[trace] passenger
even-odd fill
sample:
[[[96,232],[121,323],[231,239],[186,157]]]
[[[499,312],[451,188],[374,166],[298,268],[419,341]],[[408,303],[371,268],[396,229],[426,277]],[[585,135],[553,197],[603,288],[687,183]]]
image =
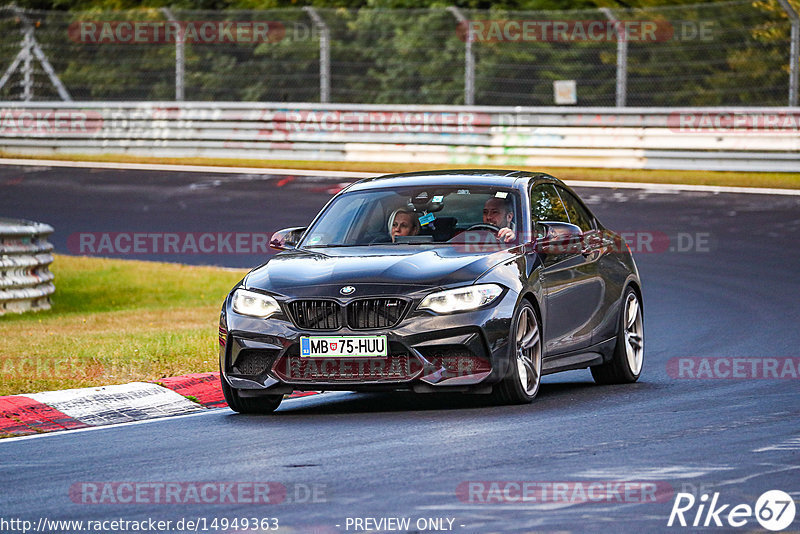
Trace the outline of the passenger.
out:
[[[388,225],[389,232],[393,243],[396,236],[417,236],[421,227],[418,219],[416,215],[413,211],[403,208],[401,208],[394,211],[389,218]]]
[[[486,201],[483,211],[483,222],[498,227],[497,238],[502,241],[507,242],[513,241],[516,237],[514,231],[511,227],[513,223],[513,206],[510,199],[504,199],[497,197],[492,197]]]

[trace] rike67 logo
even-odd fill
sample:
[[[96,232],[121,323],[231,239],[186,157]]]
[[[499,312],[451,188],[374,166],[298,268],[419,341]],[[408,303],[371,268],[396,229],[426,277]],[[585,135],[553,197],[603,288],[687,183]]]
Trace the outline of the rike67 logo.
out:
[[[678,493],[675,498],[667,526],[718,527],[742,527],[748,525],[754,516],[762,528],[772,531],[778,531],[783,530],[790,526],[794,520],[796,509],[793,498],[788,494],[780,490],[771,490],[764,493],[757,499],[754,507],[744,503],[735,505],[720,503],[719,498],[720,494],[716,491],[709,501],[709,494],[702,494],[698,500],[692,493]]]

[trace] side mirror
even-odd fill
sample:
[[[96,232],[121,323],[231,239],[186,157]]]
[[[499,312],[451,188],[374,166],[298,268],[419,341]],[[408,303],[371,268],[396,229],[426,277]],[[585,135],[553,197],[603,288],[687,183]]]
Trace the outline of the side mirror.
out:
[[[294,249],[305,231],[306,231],[307,227],[293,227],[280,230],[274,233],[271,238],[269,244],[270,248],[277,250],[287,250]]]
[[[582,244],[583,232],[578,226],[568,223],[552,221],[537,222],[537,229],[536,251],[546,254],[565,254],[569,253],[576,254],[582,252]]]

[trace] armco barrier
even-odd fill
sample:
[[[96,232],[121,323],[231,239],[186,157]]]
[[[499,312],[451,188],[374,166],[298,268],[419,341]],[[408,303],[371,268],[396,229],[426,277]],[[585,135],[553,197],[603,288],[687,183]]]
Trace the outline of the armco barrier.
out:
[[[46,239],[55,230],[47,224],[26,221],[0,218],[0,315],[9,312],[22,312],[30,310],[42,310],[50,308],[50,296],[55,290],[53,275],[48,269],[53,260],[52,251],[54,246]]]
[[[57,154],[118,154],[161,157],[189,157],[430,163],[440,165],[488,165],[542,167],[558,166],[645,169],[734,170],[800,172],[800,108],[592,108],[562,107],[522,108],[443,106],[355,105],[185,102],[100,103],[0,102],[0,148],[10,154],[50,155]]]

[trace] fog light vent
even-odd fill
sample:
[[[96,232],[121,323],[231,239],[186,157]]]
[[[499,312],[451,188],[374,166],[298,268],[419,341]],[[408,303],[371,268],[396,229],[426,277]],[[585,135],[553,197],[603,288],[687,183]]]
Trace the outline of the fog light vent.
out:
[[[254,350],[250,349],[241,351],[234,365],[234,372],[245,375],[259,375],[267,371],[270,367],[277,353],[277,350]]]

